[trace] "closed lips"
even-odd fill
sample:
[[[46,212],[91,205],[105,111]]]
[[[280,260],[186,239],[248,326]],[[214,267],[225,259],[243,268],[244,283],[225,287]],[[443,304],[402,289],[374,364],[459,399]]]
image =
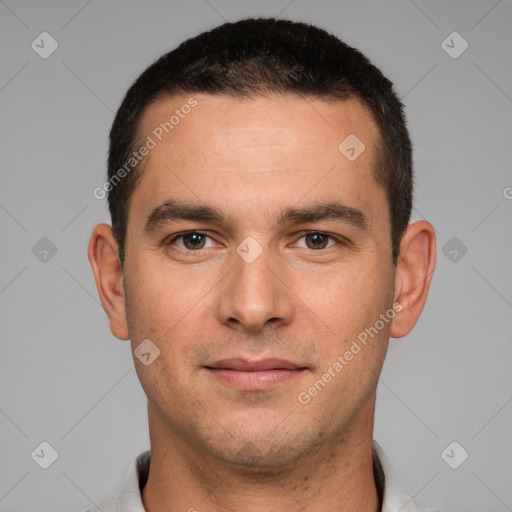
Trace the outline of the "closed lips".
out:
[[[229,359],[220,360],[204,367],[211,369],[216,369],[233,370],[251,372],[274,370],[301,370],[306,368],[298,365],[287,360],[281,359],[267,359],[259,361],[252,361],[240,358],[235,358]]]

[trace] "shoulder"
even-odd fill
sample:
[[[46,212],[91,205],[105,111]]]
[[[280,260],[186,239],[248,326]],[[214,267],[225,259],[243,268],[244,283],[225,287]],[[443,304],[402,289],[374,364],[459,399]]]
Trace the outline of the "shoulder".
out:
[[[409,495],[400,484],[389,460],[378,443],[374,439],[373,444],[373,454],[374,474],[376,486],[382,501],[382,505],[381,512],[443,512],[443,511]]]
[[[146,512],[142,502],[141,491],[146,483],[149,473],[151,457],[151,450],[146,450],[138,455],[132,462],[129,469],[122,487],[116,495],[82,512]]]

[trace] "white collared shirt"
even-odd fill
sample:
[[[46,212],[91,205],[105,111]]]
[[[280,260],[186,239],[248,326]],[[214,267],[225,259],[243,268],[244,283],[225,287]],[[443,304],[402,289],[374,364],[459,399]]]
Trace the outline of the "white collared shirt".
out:
[[[373,440],[373,463],[375,480],[379,494],[383,496],[381,512],[442,512],[438,509],[431,508],[414,500],[404,492],[396,477],[393,469],[389,461],[377,442]],[[131,464],[126,479],[120,492],[114,497],[84,512],[146,512],[141,499],[141,490],[145,485],[148,479],[151,456],[151,451],[147,450],[139,454]]]

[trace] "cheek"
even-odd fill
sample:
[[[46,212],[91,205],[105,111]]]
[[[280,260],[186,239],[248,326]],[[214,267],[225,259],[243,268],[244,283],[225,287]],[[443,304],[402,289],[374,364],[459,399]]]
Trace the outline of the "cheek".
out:
[[[160,352],[157,358],[147,366],[135,359],[135,368],[144,391],[153,404],[166,404],[167,408],[183,409],[184,394],[189,387],[194,362],[190,358],[189,351],[195,340],[199,339],[198,327],[205,324],[197,318],[201,304],[196,304],[200,298],[189,297],[183,292],[178,292],[175,285],[171,287],[168,282],[160,277],[156,279],[156,273],[147,272],[135,275],[131,274],[132,279],[127,289],[127,315],[133,351],[143,340],[148,339],[157,346]]]
[[[309,279],[299,280],[294,284],[300,291],[297,295],[302,298],[305,304],[338,336],[344,337],[357,334],[355,331],[366,328],[370,321],[372,325],[380,314],[386,312],[393,283],[393,278],[389,273],[385,272],[372,262],[363,262],[356,264],[344,263],[326,273],[317,273]]]
[[[329,382],[328,387],[334,395],[346,400],[347,394],[362,395],[366,396],[373,388],[384,360],[388,344],[391,319],[387,317],[388,322],[380,321],[380,315],[385,314],[392,306],[392,296],[393,278],[391,273],[379,267],[378,263],[366,261],[359,265],[344,265],[339,267],[338,272],[332,272],[328,275],[316,275],[314,279],[308,280],[308,286],[301,289],[301,296],[308,307],[327,329],[322,329],[322,334],[318,341],[321,348],[321,362],[311,379],[311,385],[320,380]],[[323,399],[331,393],[322,393]]]
[[[131,279],[127,286],[127,316],[133,350],[142,340],[149,338],[161,351],[155,366],[164,366],[159,371],[158,376],[172,384],[172,377],[178,377],[186,383],[197,361],[194,350],[205,338],[210,331],[207,322],[213,318],[214,285],[219,280],[207,275],[193,276],[178,272],[147,260],[144,267],[132,267],[130,275]]]
[[[131,333],[135,333],[139,336],[161,338],[175,327],[178,327],[181,321],[193,313],[194,306],[200,300],[202,293],[194,284],[183,276],[162,265],[161,258],[151,258],[143,254],[138,260],[134,261],[127,273],[130,277],[126,285],[127,301],[127,315]]]

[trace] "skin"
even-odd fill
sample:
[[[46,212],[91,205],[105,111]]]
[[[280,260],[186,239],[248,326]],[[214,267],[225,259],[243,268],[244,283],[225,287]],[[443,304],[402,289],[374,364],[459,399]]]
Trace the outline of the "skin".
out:
[[[377,382],[391,337],[401,338],[411,331],[424,307],[435,263],[435,229],[426,220],[411,223],[402,239],[397,267],[392,264],[389,209],[384,189],[373,178],[370,165],[379,135],[369,114],[357,99],[341,101],[307,100],[291,95],[239,100],[233,98],[196,94],[198,104],[145,158],[141,180],[133,193],[129,210],[124,274],[110,225],[96,225],[89,244],[89,256],[102,304],[110,320],[111,332],[121,340],[131,339],[132,351],[147,337],[160,349],[160,355],[147,367],[134,356],[134,364],[147,398],[152,459],[149,479],[141,494],[147,511],[331,511],[378,511],[380,507],[372,470],[372,439]],[[291,379],[264,390],[242,390],[220,381],[204,367],[214,361],[234,357],[257,360],[278,356],[306,368]],[[337,218],[297,224],[277,224],[277,214],[286,207],[297,208],[333,200],[364,212],[368,225],[367,231]],[[226,223],[180,220],[163,223],[150,233],[143,228],[152,209],[169,199],[214,207],[226,214]],[[402,309],[305,405],[297,399],[299,393],[310,388],[349,348],[358,335],[391,309],[398,302]],[[150,105],[140,126],[141,141],[190,98],[176,95]],[[350,134],[355,134],[367,147],[355,161],[349,161],[337,147]],[[207,235],[203,249],[186,248],[184,239],[171,240],[185,230],[198,230]],[[248,237],[255,239],[263,252],[250,264],[235,250]],[[323,232],[334,236],[318,249],[307,233]]]

